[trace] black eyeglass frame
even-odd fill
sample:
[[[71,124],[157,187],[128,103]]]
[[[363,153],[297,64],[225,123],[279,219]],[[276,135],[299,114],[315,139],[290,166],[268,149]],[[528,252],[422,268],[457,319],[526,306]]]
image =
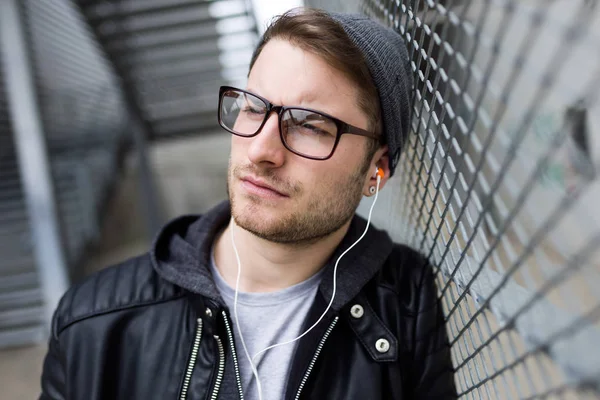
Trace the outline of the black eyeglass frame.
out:
[[[281,142],[287,150],[302,157],[314,160],[327,160],[334,154],[340,139],[343,134],[351,134],[368,137],[376,140],[381,143],[381,137],[377,134],[349,124],[324,112],[308,108],[293,106],[277,106],[273,104],[265,98],[255,93],[242,89],[230,86],[221,86],[219,90],[218,115],[218,121],[220,126],[229,132],[237,136],[244,137],[253,137],[259,134],[270,116],[271,112],[276,112],[278,116],[278,124]],[[282,114],[289,110],[299,110],[312,112],[323,116],[333,121],[337,128],[335,142],[330,154],[324,157],[320,157],[310,156],[291,149],[286,142],[283,135],[282,124]],[[264,119],[254,134],[241,134],[230,129],[222,122],[221,114],[223,97],[227,91],[235,91],[245,93],[255,97],[262,101],[266,106],[266,111]]]

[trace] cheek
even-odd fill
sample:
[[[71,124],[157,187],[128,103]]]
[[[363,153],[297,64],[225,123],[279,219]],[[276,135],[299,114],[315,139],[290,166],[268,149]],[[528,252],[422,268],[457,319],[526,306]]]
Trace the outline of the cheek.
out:
[[[298,189],[297,195],[295,199],[298,203],[304,203],[309,202],[313,199],[323,197],[330,184],[325,170],[321,169],[317,161],[312,160],[298,159],[294,156],[280,169],[279,173],[281,178],[292,186]]]
[[[231,151],[230,149],[231,159],[235,162],[239,163],[240,159],[247,154],[247,149],[251,139],[247,138],[240,137],[232,134],[231,145]]]
[[[307,199],[313,198],[326,198],[336,191],[336,187],[339,183],[333,178],[336,176],[340,176],[338,171],[332,171],[326,168],[309,171],[305,176],[310,175],[303,183],[305,196]]]

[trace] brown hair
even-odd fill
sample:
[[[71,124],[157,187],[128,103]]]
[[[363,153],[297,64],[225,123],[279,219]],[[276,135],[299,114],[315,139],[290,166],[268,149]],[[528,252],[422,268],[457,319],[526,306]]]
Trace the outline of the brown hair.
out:
[[[324,11],[312,8],[295,8],[276,18],[266,30],[252,57],[250,64],[250,70],[266,44],[272,39],[276,38],[286,40],[304,50],[321,57],[328,65],[344,74],[356,86],[358,93],[357,105],[367,116],[369,123],[368,129],[381,135],[381,117],[379,95],[363,55],[350,39],[340,24],[333,19]],[[380,146],[380,142],[370,139],[367,154],[369,160]]]

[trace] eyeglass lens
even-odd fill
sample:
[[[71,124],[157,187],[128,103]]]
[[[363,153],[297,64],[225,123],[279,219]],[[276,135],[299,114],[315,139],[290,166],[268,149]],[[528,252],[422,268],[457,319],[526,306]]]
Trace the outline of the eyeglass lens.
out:
[[[337,134],[337,125],[331,118],[315,112],[298,108],[289,108],[284,111],[280,118],[280,128],[283,140],[287,148],[301,155],[316,158],[325,158],[329,157],[335,146]],[[226,129],[239,136],[252,136],[256,134],[267,117],[267,104],[259,98],[248,93],[234,90],[228,90],[223,93],[220,112],[221,122]]]

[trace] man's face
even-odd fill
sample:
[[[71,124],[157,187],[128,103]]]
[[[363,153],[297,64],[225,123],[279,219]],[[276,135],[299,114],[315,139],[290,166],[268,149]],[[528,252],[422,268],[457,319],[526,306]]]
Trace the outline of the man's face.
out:
[[[370,163],[365,161],[368,138],[349,134],[343,135],[332,157],[326,160],[313,160],[304,158],[287,150],[281,142],[276,112],[271,114],[260,133],[251,139],[232,135],[231,157],[229,162],[228,187],[233,218],[238,225],[262,238],[279,243],[310,243],[335,232],[351,219],[359,203],[369,175],[367,171]],[[251,71],[248,81],[248,90],[266,98],[276,105],[300,106],[319,110],[357,127],[367,129],[368,121],[366,116],[357,105],[357,90],[341,73],[333,69],[317,56],[300,49],[285,41],[274,39],[266,44]]]

